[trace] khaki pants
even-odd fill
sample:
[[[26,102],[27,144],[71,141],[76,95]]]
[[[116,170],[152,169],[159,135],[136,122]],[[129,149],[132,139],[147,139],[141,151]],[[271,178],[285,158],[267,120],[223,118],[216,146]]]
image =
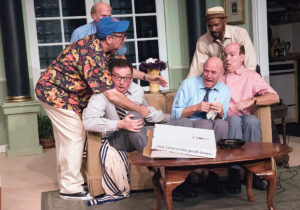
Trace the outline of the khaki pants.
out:
[[[86,133],[79,115],[72,111],[57,108],[49,105],[45,103],[41,102],[41,104],[52,122],[54,136],[55,140],[56,148],[57,163],[58,177],[58,181],[61,193],[69,193],[67,194],[82,192],[83,190],[82,185],[84,182],[82,175],[80,171],[81,167],[84,144],[86,137]]]

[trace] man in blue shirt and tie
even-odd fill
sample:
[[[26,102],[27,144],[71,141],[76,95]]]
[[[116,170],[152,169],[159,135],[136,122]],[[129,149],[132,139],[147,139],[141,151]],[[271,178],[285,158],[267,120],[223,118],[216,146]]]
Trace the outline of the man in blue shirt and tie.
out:
[[[218,81],[224,71],[223,64],[219,58],[215,57],[211,57],[205,62],[202,76],[194,77],[190,77],[184,80],[180,86],[175,97],[172,109],[172,118],[190,118],[193,122],[193,127],[207,129],[213,129],[215,133],[216,141],[227,137],[228,131],[228,125],[225,120],[227,116],[231,94],[229,88],[224,84]]]

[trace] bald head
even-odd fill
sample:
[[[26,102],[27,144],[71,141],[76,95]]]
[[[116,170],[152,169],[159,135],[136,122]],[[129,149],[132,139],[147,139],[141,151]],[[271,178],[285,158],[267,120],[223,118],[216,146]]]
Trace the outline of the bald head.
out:
[[[99,3],[94,4],[92,8],[91,9],[91,16],[95,23],[96,25],[97,23],[101,18],[106,17],[110,17],[112,13],[112,8],[107,3],[103,2],[99,2]]]
[[[245,50],[244,46],[238,43],[231,43],[226,46],[224,51],[225,57],[225,69],[226,73],[233,73],[243,65],[243,63],[245,56]]]
[[[219,79],[223,73],[224,69],[223,70],[223,65],[222,60],[216,57],[210,57],[212,58],[208,58],[204,65],[203,75],[202,78],[204,86],[208,88],[213,88],[217,83]]]

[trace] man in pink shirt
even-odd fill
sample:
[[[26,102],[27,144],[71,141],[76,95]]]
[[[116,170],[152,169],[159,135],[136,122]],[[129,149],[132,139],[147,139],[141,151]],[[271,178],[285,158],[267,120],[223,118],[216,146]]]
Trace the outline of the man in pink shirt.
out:
[[[243,63],[245,56],[245,50],[244,46],[238,43],[231,43],[226,46],[224,51],[225,55],[225,74],[219,79],[230,88],[231,96],[228,113],[228,137],[231,138],[243,139],[244,141],[257,142],[261,141],[261,131],[260,122],[251,112],[254,105],[270,105],[279,102],[279,97],[275,90],[267,83],[262,78],[259,74],[252,70],[244,69]],[[240,190],[240,183],[237,189],[231,189],[232,191],[239,192]],[[253,185],[256,184],[254,179]]]

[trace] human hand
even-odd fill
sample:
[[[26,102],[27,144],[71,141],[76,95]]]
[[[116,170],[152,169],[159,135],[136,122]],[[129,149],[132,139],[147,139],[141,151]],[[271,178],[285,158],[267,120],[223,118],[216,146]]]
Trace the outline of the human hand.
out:
[[[133,132],[139,132],[143,126],[143,120],[141,119],[131,119],[134,118],[134,115],[132,114],[130,114],[128,115],[118,122],[118,123],[117,127],[126,130]]]
[[[240,102],[236,103],[236,107],[238,110],[242,110],[247,108],[253,105],[253,100],[251,99],[245,99],[247,100],[238,101]]]
[[[195,106],[197,106],[196,110],[197,108],[197,111],[202,112],[208,112],[209,111],[211,107],[211,103],[210,103],[203,101]]]
[[[151,110],[147,109],[149,108],[143,105],[141,105],[140,108],[140,110],[138,111],[140,115],[144,118],[147,116],[148,116],[148,115],[150,111]]]
[[[158,84],[163,87],[167,87],[168,83],[162,76],[158,75],[147,75],[146,80],[149,82],[156,84]]]
[[[211,104],[211,109],[215,112],[220,115],[223,113],[223,105],[220,103],[216,101],[215,102]]]

